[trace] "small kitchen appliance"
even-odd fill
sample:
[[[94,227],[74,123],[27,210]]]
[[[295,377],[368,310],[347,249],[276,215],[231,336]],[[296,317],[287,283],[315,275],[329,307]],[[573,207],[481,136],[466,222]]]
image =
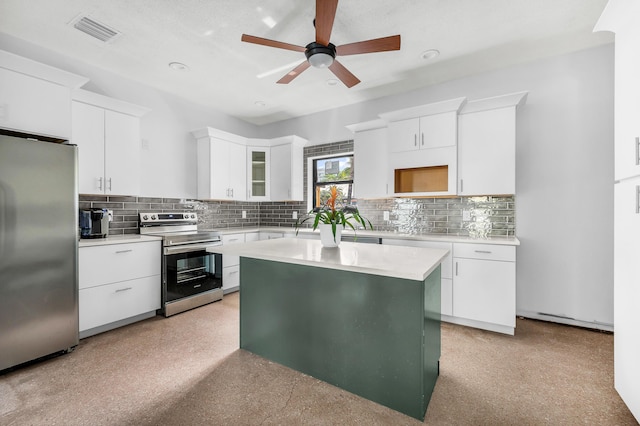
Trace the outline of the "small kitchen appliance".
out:
[[[79,220],[80,234],[81,238],[104,238],[108,237],[109,221],[108,209],[99,209],[95,208],[93,209],[81,209],[79,213]]]
[[[166,317],[222,299],[223,294],[222,285],[222,255],[207,252],[206,247],[221,245],[222,241],[218,232],[212,231],[197,231],[197,214],[193,212],[185,213],[139,213],[140,234],[157,236],[162,237],[162,296],[160,313]]]

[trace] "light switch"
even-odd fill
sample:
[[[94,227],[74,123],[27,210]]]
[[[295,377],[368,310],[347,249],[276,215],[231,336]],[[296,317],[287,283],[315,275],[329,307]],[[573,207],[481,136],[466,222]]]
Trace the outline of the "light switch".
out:
[[[292,216],[293,219],[298,219],[298,213],[297,211],[293,211]]]
[[[467,210],[463,210],[462,214],[463,218],[463,221],[471,221],[471,211]]]
[[[389,220],[389,211],[384,211],[383,214],[383,219],[387,221]]]
[[[245,219],[247,218],[246,210],[245,212],[243,209],[242,214],[242,218]]]

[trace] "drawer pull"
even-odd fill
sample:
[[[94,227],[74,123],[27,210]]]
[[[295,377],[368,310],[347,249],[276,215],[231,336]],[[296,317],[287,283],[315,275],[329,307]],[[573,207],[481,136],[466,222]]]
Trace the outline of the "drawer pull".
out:
[[[229,274],[231,275],[239,273],[239,271],[231,271]]]
[[[230,239],[229,242],[234,242],[240,240],[236,238],[234,239]]]
[[[114,252],[117,254],[125,253],[134,251],[131,249],[127,249],[129,250],[121,250]]]
[[[487,250],[475,250],[476,253],[489,254],[493,253],[492,252]]]
[[[128,287],[124,288],[115,290],[115,293],[122,292],[130,290],[132,290],[132,287]]]

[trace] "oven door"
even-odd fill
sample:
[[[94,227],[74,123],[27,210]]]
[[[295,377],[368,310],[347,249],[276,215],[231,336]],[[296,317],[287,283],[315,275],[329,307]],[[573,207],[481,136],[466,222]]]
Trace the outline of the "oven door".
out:
[[[195,246],[184,245],[164,248],[163,265],[164,278],[163,283],[163,302],[166,303],[222,287],[222,255],[206,252],[206,246],[201,245]]]

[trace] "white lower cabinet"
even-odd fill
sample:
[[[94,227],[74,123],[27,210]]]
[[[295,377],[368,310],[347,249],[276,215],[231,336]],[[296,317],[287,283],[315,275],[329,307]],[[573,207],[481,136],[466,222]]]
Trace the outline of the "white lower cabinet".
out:
[[[447,316],[451,316],[453,311],[453,298],[452,275],[452,243],[444,242],[418,241],[412,240],[383,239],[381,244],[430,248],[448,250],[449,254],[445,258],[441,264],[441,310],[442,320],[447,321]]]
[[[260,231],[260,240],[266,240],[283,238],[284,237],[284,233],[274,232],[266,232],[262,231],[261,233]]]
[[[453,252],[454,271],[453,282],[453,317],[459,319],[461,324],[508,334],[514,334],[516,322],[516,277],[515,246],[507,246],[480,244],[454,243]]]
[[[223,254],[223,293],[227,294],[231,292],[239,290],[240,282],[239,256]],[[240,244],[245,242],[245,233],[238,233],[236,234],[228,234],[222,235],[222,240],[223,246],[235,244]]]
[[[112,244],[79,248],[79,329],[81,338],[102,332],[155,315],[155,311],[160,308],[161,294],[161,241],[149,241],[136,243]]]
[[[446,256],[441,265],[441,320],[447,322],[513,335],[515,330],[516,306],[515,300],[516,280],[515,246],[468,243],[458,243],[382,238],[382,244],[432,248],[449,250],[450,254]]]

